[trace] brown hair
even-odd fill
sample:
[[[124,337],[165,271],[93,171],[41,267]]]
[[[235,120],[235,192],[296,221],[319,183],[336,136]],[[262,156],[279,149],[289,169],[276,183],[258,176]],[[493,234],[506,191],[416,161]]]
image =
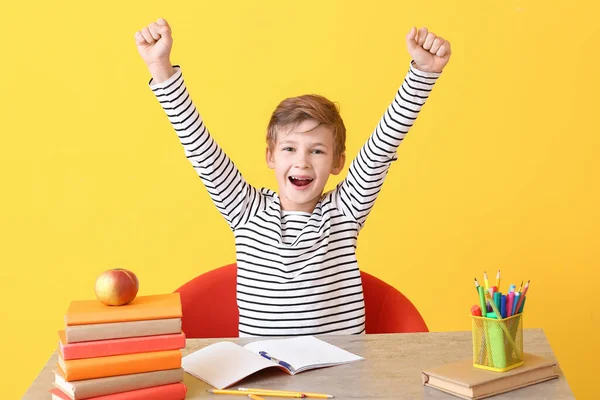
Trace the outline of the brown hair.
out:
[[[332,130],[334,138],[334,159],[338,159],[345,150],[346,130],[337,105],[321,95],[310,94],[284,99],[276,108],[271,117],[268,125],[266,138],[269,148],[273,148],[277,140],[277,130],[279,129],[291,127],[306,120],[314,120]]]

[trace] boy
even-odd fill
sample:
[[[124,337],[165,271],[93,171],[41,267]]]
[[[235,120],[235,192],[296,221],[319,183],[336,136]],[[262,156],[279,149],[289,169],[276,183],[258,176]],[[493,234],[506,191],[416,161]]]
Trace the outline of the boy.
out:
[[[180,68],[171,64],[170,55],[172,44],[171,29],[163,18],[135,33],[136,45],[152,76],[149,85],[165,111],[183,146],[186,155],[206,187],[214,203],[229,225],[235,235],[237,268],[237,301],[240,314],[239,336],[280,336],[334,334],[359,334],[365,332],[365,315],[361,278],[355,254],[357,237],[375,201],[390,165],[396,158],[397,148],[413,123],[450,56],[450,43],[423,28],[418,31],[413,27],[406,38],[412,61],[405,80],[373,133],[350,166],[348,175],[333,191],[322,193],[330,174],[338,174],[345,164],[345,127],[336,107],[322,96],[308,95],[283,100],[272,115],[267,131],[266,161],[276,175],[279,191],[254,188],[245,181],[233,163],[218,146],[205,126],[186,89]]]

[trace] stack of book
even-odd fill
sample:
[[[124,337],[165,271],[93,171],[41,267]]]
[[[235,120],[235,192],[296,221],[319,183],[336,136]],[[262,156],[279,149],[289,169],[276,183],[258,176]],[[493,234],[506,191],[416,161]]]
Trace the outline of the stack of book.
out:
[[[185,347],[185,336],[181,329],[182,307],[179,293],[136,297],[131,303],[121,306],[107,306],[96,300],[72,301],[65,316],[66,329],[59,331],[58,361],[55,371],[54,387],[50,390],[53,400],[78,400],[82,399],[123,400],[183,400],[186,395],[186,388],[183,383],[182,354],[181,349]]]

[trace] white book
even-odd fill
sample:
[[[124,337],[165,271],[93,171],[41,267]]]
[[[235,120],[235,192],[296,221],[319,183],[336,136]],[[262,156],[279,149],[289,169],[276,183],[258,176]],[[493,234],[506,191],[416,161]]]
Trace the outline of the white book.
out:
[[[67,343],[71,343],[100,340],[147,336],[180,333],[182,324],[181,318],[165,318],[167,319],[144,320],[89,324],[67,326],[65,329]]]
[[[218,389],[226,388],[254,373],[267,368],[276,367],[289,374],[293,375],[307,370],[344,364],[365,359],[364,358],[323,341],[312,336],[303,336],[286,339],[258,340],[243,346],[228,341],[218,342],[205,347],[182,358],[182,368],[191,375]]]

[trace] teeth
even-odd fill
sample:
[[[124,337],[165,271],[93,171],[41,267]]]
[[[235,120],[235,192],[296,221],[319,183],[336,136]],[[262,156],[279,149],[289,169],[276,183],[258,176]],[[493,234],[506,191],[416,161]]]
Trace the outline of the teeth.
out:
[[[312,178],[302,178],[290,177],[293,179],[297,180],[301,180],[305,181],[312,180]]]

